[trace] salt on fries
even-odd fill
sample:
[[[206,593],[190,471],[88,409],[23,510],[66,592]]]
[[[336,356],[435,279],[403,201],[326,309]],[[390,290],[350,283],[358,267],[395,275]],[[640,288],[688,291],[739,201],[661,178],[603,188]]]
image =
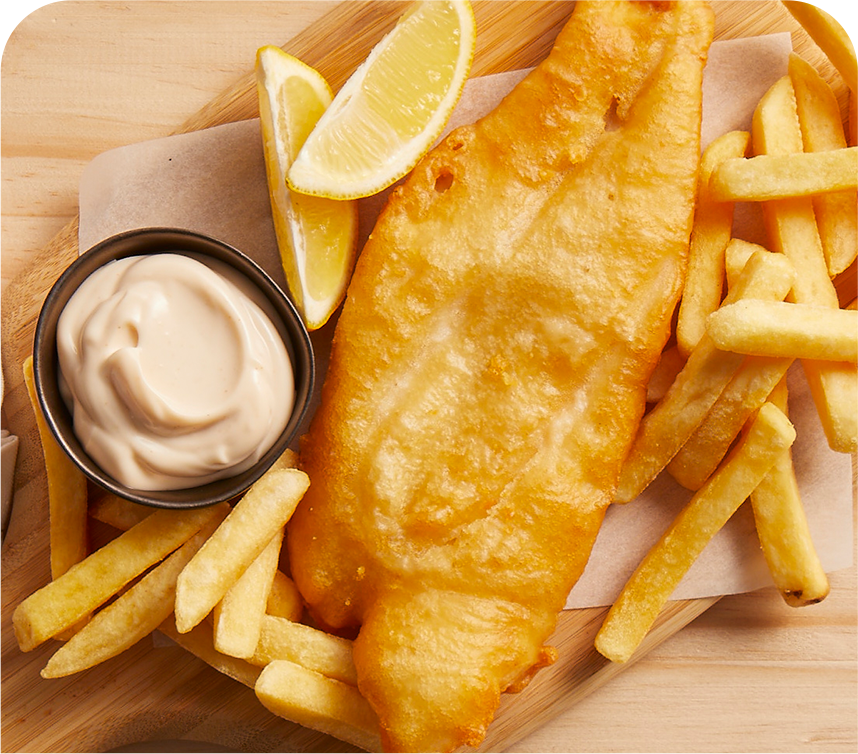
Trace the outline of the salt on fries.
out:
[[[599,652],[618,663],[630,659],[677,585],[707,543],[746,499],[750,499],[761,548],[775,585],[788,605],[799,606],[820,602],[830,587],[812,540],[796,480],[790,448],[796,433],[787,419],[786,372],[793,362],[800,359],[831,449],[854,453],[858,444],[858,316],[853,305],[841,310],[832,278],[853,263],[858,253],[856,190],[858,148],[847,147],[836,99],[825,81],[804,60],[792,54],[788,73],[763,96],[753,116],[752,156],[733,156],[701,164],[706,202],[732,216],[734,201],[761,202],[773,252],[735,237],[724,241],[723,228],[707,219],[718,212],[699,201],[692,234],[692,250],[710,248],[722,256],[706,268],[717,280],[691,280],[689,311],[706,320],[699,337],[685,340],[688,358],[666,390],[661,386],[677,356],[666,350],[654,395],[659,401],[644,418],[620,478],[617,502],[632,501],[664,467],[695,495],[633,573],[608,614],[595,642]],[[789,284],[770,282],[767,295],[751,285],[752,273],[775,260],[793,270]],[[697,304],[701,287],[719,291],[726,281],[728,295],[708,312]],[[676,332],[679,345],[683,314],[681,308]]]

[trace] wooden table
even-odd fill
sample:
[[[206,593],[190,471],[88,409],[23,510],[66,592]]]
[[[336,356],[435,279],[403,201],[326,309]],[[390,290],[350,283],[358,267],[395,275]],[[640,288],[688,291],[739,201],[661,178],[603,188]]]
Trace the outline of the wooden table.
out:
[[[77,183],[84,166],[100,151],[175,132],[251,69],[256,49],[266,43],[282,44],[335,9],[335,2],[209,2],[205,0],[176,2],[83,2],[71,0],[37,9],[15,29],[3,54],[2,78],[2,289],[45,259],[39,255],[77,213]],[[802,610],[789,609],[772,588],[722,599],[691,624],[602,687],[584,697],[510,748],[514,751],[855,751],[858,702],[856,659],[856,567],[831,575],[831,594],[823,604]],[[795,44],[812,47],[789,16],[773,2],[742,10],[739,3],[722,3],[718,13],[718,36],[744,36],[763,31],[792,30]],[[29,714],[27,725],[48,725],[50,704]],[[21,364],[8,362],[4,341],[4,369],[8,383]],[[478,48],[477,64],[491,71],[490,51]],[[33,750],[24,744],[8,749],[4,730],[16,722],[4,718],[3,750]],[[22,454],[33,454],[33,446],[23,445]],[[4,657],[9,632],[4,625]]]

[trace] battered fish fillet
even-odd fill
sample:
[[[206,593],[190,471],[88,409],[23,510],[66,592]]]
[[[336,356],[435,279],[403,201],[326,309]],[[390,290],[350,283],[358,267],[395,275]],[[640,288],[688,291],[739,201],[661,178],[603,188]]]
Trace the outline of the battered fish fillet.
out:
[[[480,745],[503,691],[520,689],[537,668],[551,661],[554,652],[545,646],[568,594],[583,570],[644,408],[646,381],[666,340],[683,280],[698,165],[702,70],[714,27],[709,6],[695,2],[579,2],[551,53],[492,113],[474,125],[456,130],[420,164],[392,196],[360,257],[336,333],[321,405],[300,453],[312,484],[288,528],[293,575],[317,620],[335,629],[361,626],[354,647],[360,689],[380,716],[383,746],[392,750],[438,751]]]

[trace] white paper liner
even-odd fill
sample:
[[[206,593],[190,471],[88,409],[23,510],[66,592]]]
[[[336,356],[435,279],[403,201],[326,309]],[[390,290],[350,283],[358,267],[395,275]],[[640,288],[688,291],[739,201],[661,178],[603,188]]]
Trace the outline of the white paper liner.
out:
[[[251,120],[113,149],[96,157],[84,171],[80,187],[80,245],[81,251],[116,233],[139,227],[163,226],[178,227],[206,233],[233,245],[250,255],[285,289],[271,216],[258,120]],[[823,566],[829,573],[852,564],[852,488],[850,456],[830,451],[799,367],[790,371],[790,412],[799,436],[792,451],[808,520]],[[645,553],[691,496],[664,472],[635,502],[609,509],[586,570],[569,597],[567,608],[609,605]],[[702,146],[728,130],[748,130],[755,105],[772,84],[786,73],[791,36],[786,33],[713,43],[704,77]],[[674,599],[698,598],[749,591],[772,583],[759,547],[750,510],[747,503],[712,541],[673,594]],[[527,71],[514,71],[470,80],[446,130],[471,121],[492,109]],[[757,206],[737,205],[734,235],[750,241],[766,243]],[[319,369],[316,401],[323,378],[335,320],[312,334]],[[361,245],[370,231],[388,192],[360,201]]]

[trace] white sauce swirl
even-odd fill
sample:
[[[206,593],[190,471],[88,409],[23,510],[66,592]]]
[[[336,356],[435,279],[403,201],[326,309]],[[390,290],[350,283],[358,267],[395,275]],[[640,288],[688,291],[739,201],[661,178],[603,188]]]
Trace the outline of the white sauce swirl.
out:
[[[90,275],[73,295],[58,319],[57,344],[64,396],[72,411],[75,433],[88,454],[106,472],[127,487],[140,490],[166,490],[187,488],[238,474],[253,465],[271,447],[288,423],[294,402],[294,376],[287,350],[271,319],[251,297],[256,291],[232,268],[214,261],[202,262],[179,253],[162,253],[113,261]]]

